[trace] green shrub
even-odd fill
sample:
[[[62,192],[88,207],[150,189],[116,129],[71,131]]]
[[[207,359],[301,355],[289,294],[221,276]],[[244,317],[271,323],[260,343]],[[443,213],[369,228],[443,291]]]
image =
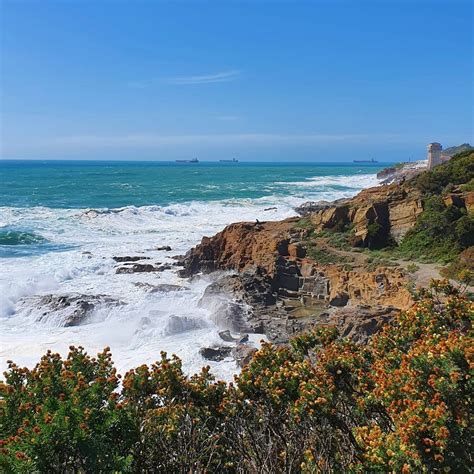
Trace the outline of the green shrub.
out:
[[[474,217],[465,215],[459,218],[456,223],[455,228],[456,235],[461,247],[466,248],[470,246],[474,245]]]
[[[414,182],[417,188],[426,194],[441,194],[444,188],[450,184],[457,185],[468,183],[474,178],[474,153],[470,150],[453,156],[448,162],[437,166],[431,170],[425,172],[414,178]]]
[[[244,473],[417,472],[470,472],[472,465],[472,442],[473,344],[470,320],[473,316],[473,304],[446,282],[436,282],[431,291],[421,291],[413,308],[398,315],[367,345],[359,345],[338,337],[336,329],[322,327],[298,336],[285,346],[265,343],[232,384],[214,381],[207,367],[194,376],[184,375],[180,359],[162,354],[160,360],[151,366],[143,365],[128,372],[120,385],[108,349],[92,359],[83,349],[72,348],[66,360],[49,352],[34,369],[20,368],[11,362],[0,387],[0,471],[7,473],[94,473],[171,472]]]
[[[473,219],[466,215],[466,210],[451,206],[446,206],[440,196],[433,196],[426,199],[424,203],[424,210],[418,217],[415,226],[406,234],[399,247],[400,252],[411,259],[422,260],[448,262],[453,260],[462,250],[468,246],[472,239]]]
[[[441,273],[444,277],[456,280],[461,281],[470,285],[474,284],[474,246],[471,246],[466,249],[450,264],[446,267],[441,270]]]

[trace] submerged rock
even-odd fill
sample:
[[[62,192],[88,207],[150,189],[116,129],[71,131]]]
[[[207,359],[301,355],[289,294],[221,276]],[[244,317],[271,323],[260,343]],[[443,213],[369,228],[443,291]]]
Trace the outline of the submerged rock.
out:
[[[201,329],[207,327],[207,324],[201,319],[185,316],[171,315],[168,320],[164,329],[163,330],[163,335],[167,336],[170,335],[179,334],[188,331],[197,329]]]
[[[172,284],[161,284],[153,285],[148,283],[142,282],[136,282],[135,286],[142,288],[151,293],[160,292],[166,293],[178,291],[182,291],[189,290],[189,288],[185,286],[176,285]]]

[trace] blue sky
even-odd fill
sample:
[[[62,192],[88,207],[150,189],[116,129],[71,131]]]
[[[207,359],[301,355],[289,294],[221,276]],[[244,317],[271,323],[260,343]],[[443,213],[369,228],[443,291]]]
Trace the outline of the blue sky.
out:
[[[196,156],[203,160],[236,157],[242,160],[337,161],[376,157],[380,160],[423,159],[427,142],[436,140],[447,146],[473,140],[473,2],[452,0],[346,1],[175,1],[25,1],[1,0],[1,113],[1,157],[13,159],[146,159],[171,160]]]

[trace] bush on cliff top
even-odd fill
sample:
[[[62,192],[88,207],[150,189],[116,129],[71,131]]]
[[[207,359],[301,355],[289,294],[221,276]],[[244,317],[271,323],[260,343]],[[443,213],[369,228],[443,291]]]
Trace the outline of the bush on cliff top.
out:
[[[459,185],[470,182],[474,177],[474,151],[468,150],[452,157],[447,163],[438,166],[429,171],[424,172],[413,179],[414,184],[419,190],[425,194],[441,194],[444,188],[450,184]]]
[[[466,209],[453,206],[446,206],[440,196],[432,196],[425,200],[423,213],[418,216],[415,226],[407,232],[399,247],[400,251],[406,256],[418,260],[424,260],[450,262],[464,249],[474,244],[474,218],[466,213]]]
[[[472,466],[472,436],[473,350],[471,324],[473,305],[448,284],[436,283],[432,292],[424,291],[411,309],[401,314],[365,347],[338,338],[335,328],[322,328],[297,337],[286,347],[265,344],[232,385],[214,381],[207,368],[192,377],[184,376],[179,358],[163,356],[150,367],[143,365],[127,373],[120,384],[108,349],[93,359],[80,348],[72,348],[66,360],[49,351],[32,371],[11,363],[0,386],[1,410],[0,471],[5,472],[219,472],[467,472]]]

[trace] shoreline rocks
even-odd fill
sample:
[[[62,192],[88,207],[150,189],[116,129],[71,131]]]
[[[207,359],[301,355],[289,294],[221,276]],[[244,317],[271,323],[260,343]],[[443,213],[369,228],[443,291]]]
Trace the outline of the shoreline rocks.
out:
[[[98,308],[105,306],[111,307],[124,305],[125,303],[105,295],[85,295],[81,294],[59,295],[48,294],[48,295],[30,297],[24,300],[30,302],[35,301],[35,307],[45,308],[38,320],[39,322],[54,321],[57,325],[58,321],[64,327],[77,326],[86,323],[87,321]]]

